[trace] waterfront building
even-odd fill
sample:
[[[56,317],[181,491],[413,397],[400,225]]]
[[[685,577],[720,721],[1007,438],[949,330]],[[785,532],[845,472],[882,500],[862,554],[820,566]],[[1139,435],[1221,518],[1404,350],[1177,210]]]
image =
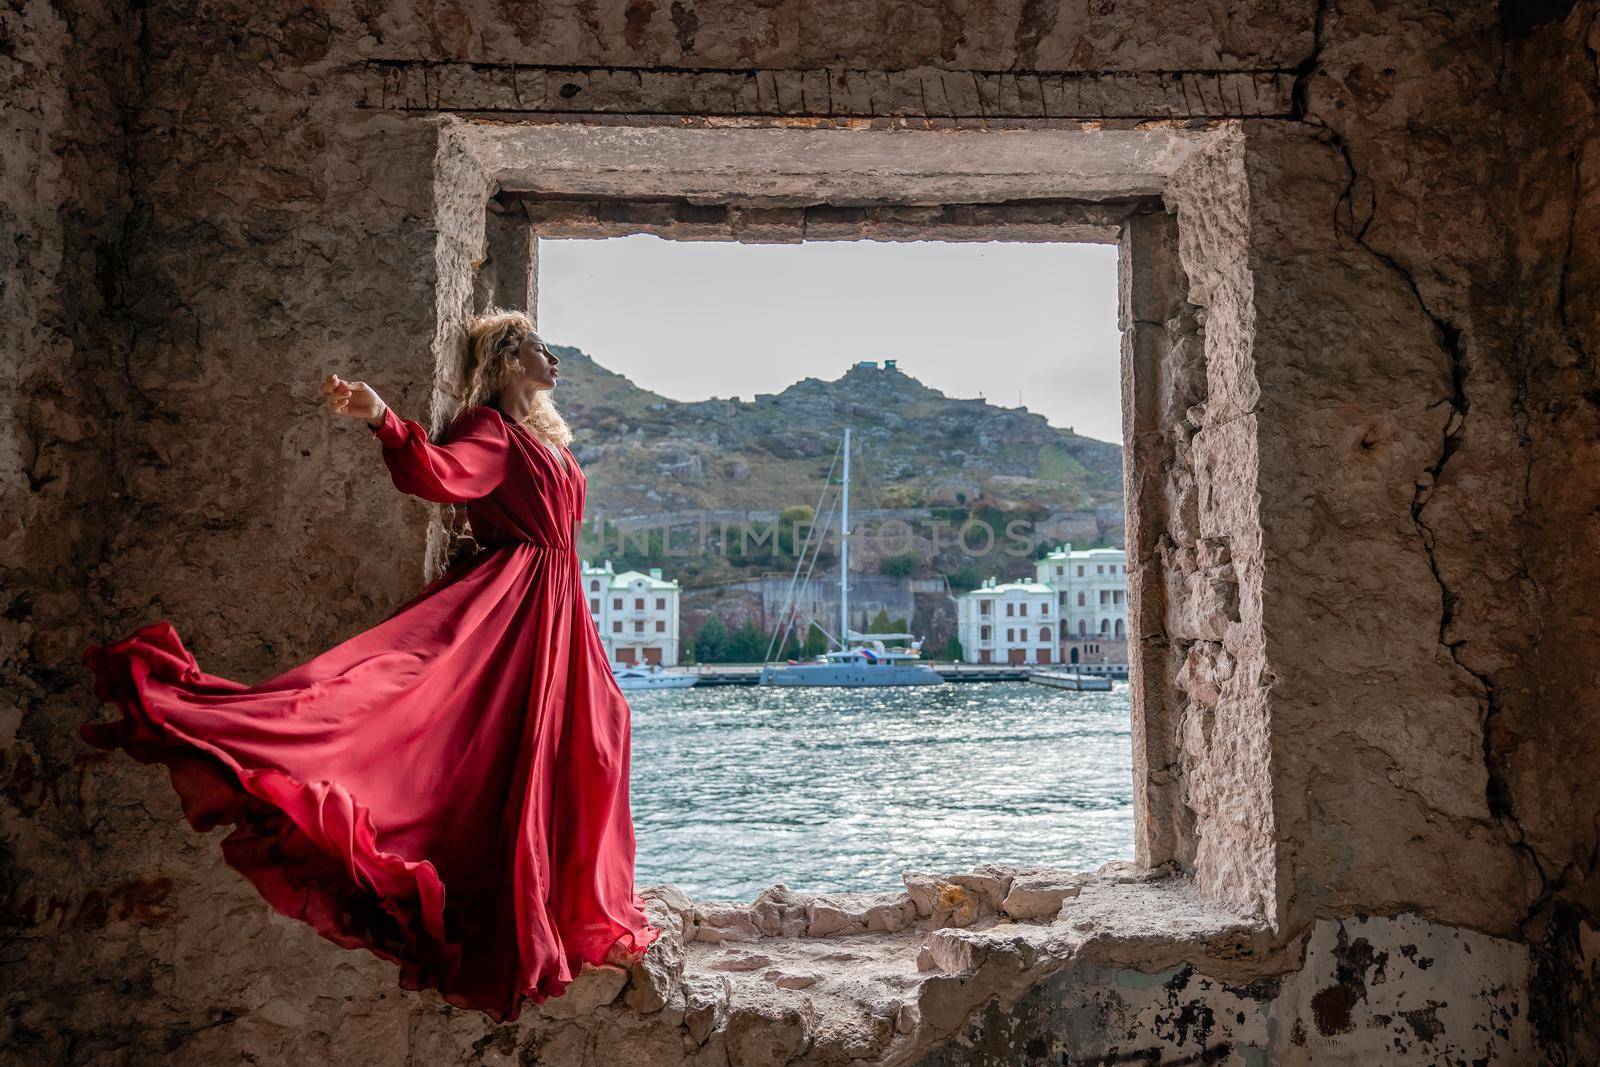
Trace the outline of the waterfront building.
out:
[[[1047,554],[1035,563],[1036,582],[1050,585],[1055,591],[1059,618],[1063,619],[1057,659],[1068,664],[1127,665],[1127,560],[1124,548],[1074,549],[1068,543]]]
[[[997,583],[995,578],[989,578],[980,587],[958,597],[958,635],[965,661],[972,663],[1022,664],[1049,664],[1056,661],[1058,634],[1055,590],[1049,585],[1024,581]]]
[[[609,559],[600,565],[581,564],[583,591],[609,660],[614,663],[677,665],[680,657],[679,622],[680,585],[675,581],[664,579],[660,568],[651,568],[648,573],[633,570],[616,572]]]

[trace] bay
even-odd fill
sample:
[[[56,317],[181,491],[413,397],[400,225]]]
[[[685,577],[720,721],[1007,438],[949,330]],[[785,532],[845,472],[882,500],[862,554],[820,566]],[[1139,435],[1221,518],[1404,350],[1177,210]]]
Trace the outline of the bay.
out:
[[[1107,861],[1133,858],[1129,685],[1119,681],[1110,693],[1072,693],[1022,681],[876,689],[717,687],[628,693],[632,710],[631,799],[637,842],[635,885],[673,883],[697,899],[746,900],[777,881],[796,891],[898,891],[905,868],[952,874],[986,862],[1093,870]]]

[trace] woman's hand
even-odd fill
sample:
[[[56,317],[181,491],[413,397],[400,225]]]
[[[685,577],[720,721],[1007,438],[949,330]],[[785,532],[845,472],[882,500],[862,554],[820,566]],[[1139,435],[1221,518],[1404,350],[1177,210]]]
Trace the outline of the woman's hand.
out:
[[[347,382],[331,372],[321,384],[321,389],[334,413],[362,419],[372,425],[378,425],[381,421],[387,405],[365,382]]]

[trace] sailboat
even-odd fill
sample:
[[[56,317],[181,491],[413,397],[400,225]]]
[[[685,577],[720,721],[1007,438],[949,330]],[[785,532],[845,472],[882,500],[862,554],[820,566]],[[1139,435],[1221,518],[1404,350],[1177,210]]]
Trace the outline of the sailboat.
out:
[[[833,686],[868,687],[943,684],[944,678],[920,658],[921,642],[910,633],[859,633],[849,629],[849,543],[850,427],[843,429],[839,573],[840,593],[839,646],[808,661],[773,662],[771,649],[758,677],[760,686]],[[792,580],[790,597],[779,617],[788,619],[797,602],[796,583]],[[788,632],[782,628],[772,644],[780,649]],[[907,641],[906,647],[890,648],[886,641]],[[799,578],[804,552],[796,564],[795,579]]]

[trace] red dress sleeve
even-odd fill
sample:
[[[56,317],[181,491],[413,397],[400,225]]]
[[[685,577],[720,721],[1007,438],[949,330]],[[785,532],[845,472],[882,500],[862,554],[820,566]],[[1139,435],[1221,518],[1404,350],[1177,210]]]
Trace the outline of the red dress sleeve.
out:
[[[414,420],[401,418],[386,406],[382,424],[374,430],[383,447],[382,455],[397,489],[435,503],[461,504],[487,495],[500,484],[506,473],[510,448],[509,434],[501,417],[489,407],[477,405],[461,411],[438,444],[430,443],[423,427]]]

